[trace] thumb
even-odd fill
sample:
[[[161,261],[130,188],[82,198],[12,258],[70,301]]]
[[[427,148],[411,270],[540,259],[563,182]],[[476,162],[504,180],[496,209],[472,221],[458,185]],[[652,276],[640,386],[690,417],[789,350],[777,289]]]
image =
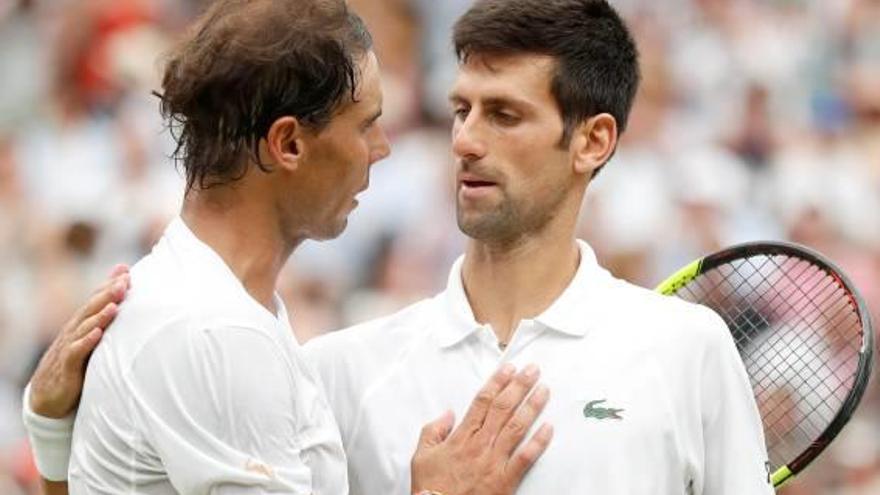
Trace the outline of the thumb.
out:
[[[429,448],[440,444],[448,437],[454,424],[454,414],[447,410],[443,415],[431,422],[426,424],[422,429],[418,445],[419,449],[427,447]]]

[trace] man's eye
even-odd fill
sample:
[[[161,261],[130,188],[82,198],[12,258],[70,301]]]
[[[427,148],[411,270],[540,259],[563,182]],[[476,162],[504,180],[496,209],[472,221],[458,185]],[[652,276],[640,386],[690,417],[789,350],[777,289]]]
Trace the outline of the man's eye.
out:
[[[503,112],[494,112],[493,117],[497,122],[506,125],[510,125],[518,123],[519,117],[509,113]]]
[[[377,124],[378,119],[371,119],[363,124],[362,125],[362,131],[365,131],[364,132],[368,131],[372,128]]]
[[[458,107],[453,109],[453,115],[457,118],[463,120],[466,118],[469,112],[469,109],[465,107]]]

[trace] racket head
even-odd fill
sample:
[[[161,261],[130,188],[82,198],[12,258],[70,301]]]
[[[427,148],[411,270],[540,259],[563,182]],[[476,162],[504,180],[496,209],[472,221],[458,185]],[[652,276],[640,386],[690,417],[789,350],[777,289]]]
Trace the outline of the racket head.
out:
[[[872,323],[865,302],[847,276],[827,258],[808,248],[787,242],[753,242],[733,246],[690,263],[662,282],[655,290],[710,307],[724,319],[733,335],[749,376],[761,414],[770,461],[772,483],[777,488],[799,473],[823,451],[850,419],[866,390],[872,367],[874,342]]]

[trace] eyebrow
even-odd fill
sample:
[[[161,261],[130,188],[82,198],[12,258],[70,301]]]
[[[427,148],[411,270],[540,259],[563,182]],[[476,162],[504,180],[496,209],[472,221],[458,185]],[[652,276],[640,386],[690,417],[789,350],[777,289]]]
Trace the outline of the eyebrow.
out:
[[[376,121],[382,116],[383,112],[383,110],[381,106],[377,110],[372,113],[365,121],[367,123],[372,123]]]
[[[514,97],[504,96],[495,96],[481,99],[482,104],[489,107],[512,106],[528,109],[532,107],[532,104],[525,100]],[[449,101],[454,104],[457,103],[467,103],[468,100],[455,92],[449,94]]]

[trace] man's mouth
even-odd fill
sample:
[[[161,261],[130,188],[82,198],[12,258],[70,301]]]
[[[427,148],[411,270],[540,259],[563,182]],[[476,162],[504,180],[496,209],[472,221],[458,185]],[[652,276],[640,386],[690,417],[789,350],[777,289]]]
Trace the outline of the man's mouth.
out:
[[[458,180],[459,188],[458,186],[459,200],[466,201],[480,200],[494,195],[499,185],[497,182],[469,174],[464,174]]]
[[[460,187],[475,189],[497,186],[498,183],[483,175],[465,171],[460,171],[457,178]]]
[[[468,188],[473,188],[490,187],[498,185],[494,182],[483,180],[462,180],[461,185]]]

